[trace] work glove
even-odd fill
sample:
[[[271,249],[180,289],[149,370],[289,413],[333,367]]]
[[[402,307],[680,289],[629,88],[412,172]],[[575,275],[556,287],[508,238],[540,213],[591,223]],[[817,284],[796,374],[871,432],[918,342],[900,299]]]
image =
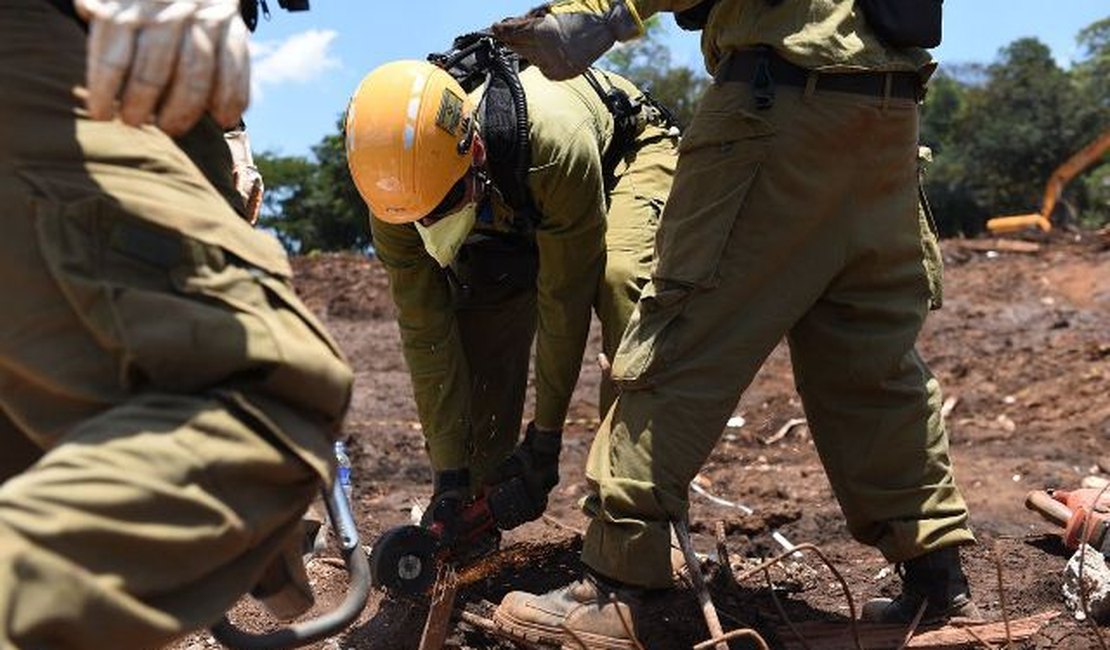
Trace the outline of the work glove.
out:
[[[523,440],[506,460],[492,472],[487,480],[489,508],[499,529],[509,530],[540,517],[546,509],[550,491],[559,483],[559,458],[562,441],[562,430],[540,431],[533,422],[528,425]]]
[[[617,41],[626,41],[644,34],[643,24],[631,0],[557,0],[540,6],[521,17],[509,18],[493,25],[491,29],[496,37],[527,60],[539,67],[545,76],[557,81],[570,79],[583,73]]]
[[[461,515],[470,498],[470,484],[469,469],[464,469],[438,471],[434,478],[434,490],[431,502],[421,518],[421,526],[428,528],[439,527],[441,538],[446,546],[451,546],[460,532],[462,524]]]
[[[253,226],[257,223],[260,213],[264,191],[263,179],[253,159],[250,142],[245,129],[240,128],[224,132],[224,137],[232,156],[232,176],[233,182],[244,203],[246,220]]]
[[[156,113],[156,124],[169,135],[180,135],[189,129],[207,109],[221,126],[230,127],[237,123],[249,100],[249,69],[248,32],[239,15],[239,0],[74,0],[74,7],[89,24],[87,65],[88,111],[93,120],[109,120],[117,113],[129,125],[143,125]]]

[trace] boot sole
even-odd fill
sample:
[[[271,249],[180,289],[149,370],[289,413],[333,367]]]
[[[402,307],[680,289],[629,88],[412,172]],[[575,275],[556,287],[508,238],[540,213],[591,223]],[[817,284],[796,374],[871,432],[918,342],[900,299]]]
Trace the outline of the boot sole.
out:
[[[565,635],[562,629],[519,620],[511,615],[497,610],[493,616],[493,620],[498,629],[515,639],[528,643],[555,647],[559,647],[563,644]]]
[[[576,639],[568,633],[564,631],[564,638],[559,650],[635,650],[636,646],[629,640],[610,637],[581,632],[574,632],[578,639]]]

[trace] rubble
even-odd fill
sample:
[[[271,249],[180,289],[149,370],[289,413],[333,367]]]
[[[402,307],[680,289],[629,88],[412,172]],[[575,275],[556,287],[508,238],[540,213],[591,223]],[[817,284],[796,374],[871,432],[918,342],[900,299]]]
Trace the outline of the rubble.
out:
[[[1065,603],[1077,620],[1086,620],[1088,615],[1095,620],[1103,623],[1110,622],[1110,568],[1103,554],[1084,544],[1069,560],[1064,571],[1063,594]]]

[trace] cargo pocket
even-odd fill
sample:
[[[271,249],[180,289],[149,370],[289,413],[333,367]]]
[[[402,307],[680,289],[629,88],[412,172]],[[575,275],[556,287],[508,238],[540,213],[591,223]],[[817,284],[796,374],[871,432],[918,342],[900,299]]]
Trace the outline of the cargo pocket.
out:
[[[660,222],[656,242],[657,260],[652,279],[645,289],[613,359],[612,378],[622,390],[651,387],[657,376],[682,354],[681,343],[682,315],[691,296],[700,291],[714,287],[719,281],[719,266],[726,247],[773,139],[774,129],[769,123],[743,109],[744,95],[736,89],[713,86],[707,93],[702,106],[679,146],[680,157],[674,185]]]
[[[611,378],[621,390],[651,387],[656,370],[666,367],[668,360],[673,358],[673,337],[667,337],[668,332],[676,318],[680,316],[692,287],[671,284],[655,279],[645,286],[616,352],[611,366]]]
[[[206,244],[132,216],[106,197],[92,197],[68,203],[37,200],[36,217],[39,245],[54,279],[91,335],[116,359],[118,387],[130,392],[146,389],[190,393],[227,385],[253,388],[335,422],[341,417],[348,398],[351,375],[336,346],[288,288],[283,255],[262,239],[253,250],[237,252]],[[243,256],[256,260],[252,265],[241,261]]]
[[[741,212],[772,141],[774,129],[768,122],[737,107],[722,106],[722,100],[712,97],[715,88],[705,97],[709,110],[700,110],[679,146],[679,162],[674,183],[657,235],[658,265],[654,276],[667,281],[708,289],[716,284],[719,264],[737,218]],[[721,90],[730,96],[737,93]]]
[[[938,239],[938,234],[935,223],[927,197],[923,187],[919,183],[919,196],[918,215],[923,257],[923,265],[928,285],[930,310],[939,310],[943,304],[943,258]]]

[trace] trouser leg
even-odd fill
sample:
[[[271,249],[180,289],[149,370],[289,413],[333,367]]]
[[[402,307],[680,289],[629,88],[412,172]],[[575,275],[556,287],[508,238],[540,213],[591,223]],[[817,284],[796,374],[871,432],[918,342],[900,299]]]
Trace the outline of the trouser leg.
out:
[[[300,515],[322,479],[331,477],[330,438],[346,407],[351,377],[330,339],[290,292],[288,262],[271,238],[248,228],[213,189],[192,160],[158,129],[87,120],[76,91],[83,78],[85,33],[45,2],[0,2],[0,154],[0,205],[5,206],[5,237],[0,240],[0,290],[16,318],[0,321],[0,406],[46,454],[30,468],[0,487],[0,645],[43,647],[149,647],[216,620],[228,605],[251,587],[282,541],[295,531]]]
[[[654,258],[655,237],[660,215],[669,193],[674,172],[675,154],[673,141],[667,139],[646,145],[630,156],[625,170],[609,195],[609,208],[606,221],[606,259],[604,271],[599,284],[595,309],[602,326],[602,349],[608,359],[612,360],[643,288],[650,279]],[[615,385],[605,376],[600,384],[599,413],[603,419],[615,398]]]
[[[512,452],[520,436],[523,408],[527,387],[530,357],[536,324],[536,295],[534,290],[525,289],[513,292],[502,300],[492,304],[470,306],[456,310],[457,322],[471,377],[469,463],[472,490],[479,490],[485,477]]]
[[[879,548],[890,562],[903,561],[945,546],[974,541],[967,525],[967,507],[954,481],[945,428],[940,412],[942,400],[939,384],[913,347],[927,310],[928,282],[920,253],[921,241],[906,227],[900,236],[877,237],[868,267],[847,271],[790,332],[789,339],[796,380],[817,449],[854,538]]]
[[[298,529],[300,515],[316,493],[317,475],[248,417],[242,417],[223,400],[151,393],[129,401],[75,427],[29,471],[8,481],[0,492],[0,615],[0,646],[57,648],[154,647],[181,633],[212,623],[253,585],[283,540]]]

